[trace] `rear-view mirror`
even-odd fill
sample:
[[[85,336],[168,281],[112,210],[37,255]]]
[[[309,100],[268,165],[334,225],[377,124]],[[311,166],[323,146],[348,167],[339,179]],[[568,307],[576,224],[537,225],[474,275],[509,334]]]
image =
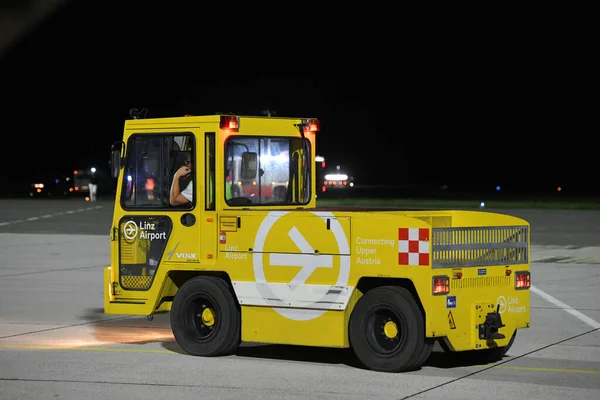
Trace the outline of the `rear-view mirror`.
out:
[[[111,151],[111,156],[109,161],[110,167],[111,175],[113,178],[117,178],[119,176],[121,163],[121,151],[117,149]]]

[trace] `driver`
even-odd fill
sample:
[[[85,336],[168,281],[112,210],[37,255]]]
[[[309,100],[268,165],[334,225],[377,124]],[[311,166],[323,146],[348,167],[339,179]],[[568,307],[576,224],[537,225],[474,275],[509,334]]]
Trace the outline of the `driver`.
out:
[[[191,154],[188,154],[184,163],[176,172],[174,176],[170,191],[170,204],[173,206],[183,205],[191,202],[193,198],[193,181],[190,180],[186,187],[182,191],[180,188],[180,178],[187,176],[192,173],[192,167]]]

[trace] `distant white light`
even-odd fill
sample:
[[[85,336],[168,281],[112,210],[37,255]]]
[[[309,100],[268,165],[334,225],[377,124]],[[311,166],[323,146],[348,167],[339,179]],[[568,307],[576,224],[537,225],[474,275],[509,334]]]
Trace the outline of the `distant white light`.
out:
[[[96,172],[96,168],[94,167],[92,167],[91,170],[92,173],[95,173]]]
[[[349,177],[345,174],[328,174],[323,178],[326,180],[338,181],[339,180],[347,180],[348,178]]]
[[[482,201],[480,204],[480,208],[484,208],[485,206],[485,202]]]
[[[315,161],[318,162],[323,162],[325,160],[324,157],[316,155],[318,156],[315,157]]]

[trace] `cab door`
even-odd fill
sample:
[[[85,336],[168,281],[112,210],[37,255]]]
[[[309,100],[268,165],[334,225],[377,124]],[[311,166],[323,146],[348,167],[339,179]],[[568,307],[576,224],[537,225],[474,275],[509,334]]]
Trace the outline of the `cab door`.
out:
[[[216,168],[215,153],[215,132],[197,132],[198,139],[193,162],[193,199],[191,207],[181,209],[170,213],[173,226],[173,232],[168,241],[162,259],[168,269],[191,269],[198,270],[209,269],[215,262],[217,230],[216,226],[215,183]]]
[[[145,302],[146,298],[156,298],[148,293],[157,289],[169,269],[192,269],[201,262],[203,252],[201,243],[204,230],[201,224],[205,210],[204,154],[205,148],[203,140],[198,140],[199,129],[195,128],[150,130],[132,134],[128,141],[124,173],[120,179],[121,187],[117,208],[119,212],[113,228],[113,244],[116,248],[118,270],[113,272],[112,287],[116,300]],[[175,172],[191,158],[192,172],[178,181],[181,191],[189,186],[192,195],[190,203],[179,206],[172,206],[169,200]]]

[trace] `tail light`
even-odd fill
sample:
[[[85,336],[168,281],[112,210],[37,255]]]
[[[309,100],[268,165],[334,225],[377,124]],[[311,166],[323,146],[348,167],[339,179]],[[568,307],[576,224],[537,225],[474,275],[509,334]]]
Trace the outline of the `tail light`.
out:
[[[515,290],[529,289],[531,285],[530,276],[530,272],[528,271],[518,271],[514,273],[515,279]]]
[[[441,295],[446,294],[450,292],[450,280],[448,276],[434,276],[432,279],[432,291],[433,295]]]

